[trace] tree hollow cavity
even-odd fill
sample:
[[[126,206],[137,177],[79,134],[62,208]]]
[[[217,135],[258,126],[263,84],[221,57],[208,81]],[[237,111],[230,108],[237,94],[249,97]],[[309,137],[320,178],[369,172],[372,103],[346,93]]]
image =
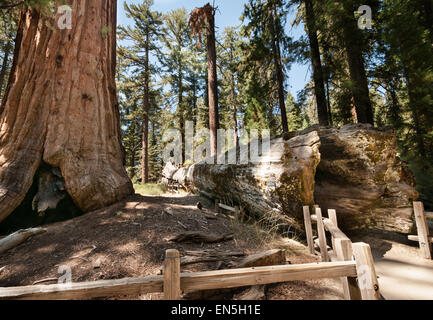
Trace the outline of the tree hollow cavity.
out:
[[[45,224],[68,220],[83,214],[83,211],[76,206],[67,192],[65,187],[65,183],[59,168],[51,166],[43,162],[36,173],[31,187],[27,193],[24,200],[5,220],[0,223],[0,234],[7,234],[25,228],[33,227]]]

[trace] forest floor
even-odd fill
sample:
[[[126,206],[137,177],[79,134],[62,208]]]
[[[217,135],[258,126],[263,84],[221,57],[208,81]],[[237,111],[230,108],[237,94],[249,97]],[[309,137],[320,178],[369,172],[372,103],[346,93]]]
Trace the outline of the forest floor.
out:
[[[138,277],[160,274],[166,250],[174,248],[179,250],[182,256],[188,250],[209,250],[221,252],[244,251],[247,255],[271,249],[285,249],[287,260],[294,264],[318,262],[321,258],[309,254],[306,246],[292,239],[288,239],[262,230],[258,226],[239,222],[221,214],[209,220],[209,215],[214,213],[214,205],[204,198],[189,194],[168,194],[156,196],[136,195],[105,209],[89,213],[75,219],[45,226],[47,232],[32,238],[26,242],[0,256],[0,287],[31,285],[38,281],[46,279],[54,279],[43,284],[54,284],[59,276],[58,272],[59,266],[69,266],[72,271],[72,281],[77,282]],[[375,231],[362,231],[349,235],[353,242],[363,241],[371,245],[382,295],[388,300],[401,299],[433,299],[433,262],[421,258],[417,242],[409,242],[406,235]],[[266,287],[265,298],[269,300],[338,300],[343,298],[340,279],[319,280],[290,282]],[[220,235],[234,233],[234,240],[213,244],[173,243],[167,239],[186,231],[201,231]],[[218,266],[213,262],[182,267],[182,272],[213,270]],[[111,299],[161,299],[163,294],[149,294],[140,296],[118,297]],[[240,288],[217,298],[231,299],[233,295],[242,291]],[[203,206],[202,211],[196,207],[199,201]]]
[[[0,287],[31,285],[40,280],[54,279],[43,284],[54,284],[59,276],[58,270],[61,265],[71,267],[73,282],[77,282],[138,277],[160,274],[166,249],[178,249],[182,255],[188,250],[201,250],[208,249],[221,252],[243,251],[249,255],[271,249],[284,249],[288,260],[293,264],[318,262],[319,258],[309,254],[306,247],[299,242],[268,233],[256,226],[238,222],[220,214],[216,219],[208,219],[206,215],[213,213],[213,204],[203,198],[188,194],[169,194],[157,196],[136,195],[105,209],[89,213],[75,219],[45,226],[47,232],[30,239],[26,242],[0,256]],[[343,298],[341,285],[338,279],[324,279],[326,280],[299,281],[267,286],[264,298],[271,300],[335,300]],[[171,243],[167,239],[188,230],[222,235],[233,232],[234,240],[213,244]],[[216,263],[203,263],[182,267],[182,273],[216,269]],[[117,297],[114,299],[162,299],[162,294],[149,294],[136,297]],[[223,296],[226,300],[230,298],[241,289]],[[199,201],[203,206],[202,211],[196,207]]]

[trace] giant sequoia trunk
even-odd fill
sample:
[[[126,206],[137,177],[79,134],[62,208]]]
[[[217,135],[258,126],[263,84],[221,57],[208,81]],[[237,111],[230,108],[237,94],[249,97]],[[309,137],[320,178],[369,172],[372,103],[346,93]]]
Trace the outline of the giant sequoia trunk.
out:
[[[78,207],[84,211],[90,211],[112,204],[133,192],[132,185],[123,166],[123,152],[120,141],[120,125],[114,77],[115,69],[116,0],[90,1],[72,0],[71,4],[73,17],[72,30],[53,30],[51,26],[57,27],[56,21],[50,18],[48,22],[35,10],[29,10],[22,14],[17,40],[13,68],[0,113],[0,221],[4,220],[23,200],[32,184],[38,168],[46,164],[60,169],[66,191]]]

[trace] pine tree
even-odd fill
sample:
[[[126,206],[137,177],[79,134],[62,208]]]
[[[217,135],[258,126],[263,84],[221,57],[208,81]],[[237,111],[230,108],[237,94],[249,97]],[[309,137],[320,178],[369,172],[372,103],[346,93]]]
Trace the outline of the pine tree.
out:
[[[161,63],[164,69],[163,83],[170,86],[171,90],[168,96],[168,102],[172,102],[173,98],[177,103],[176,117],[177,117],[178,128],[181,133],[181,142],[182,148],[181,159],[181,163],[184,164],[186,159],[185,154],[185,123],[186,119],[184,94],[185,90],[185,82],[188,63],[188,57],[187,52],[188,44],[192,41],[189,35],[188,18],[188,14],[185,8],[173,10],[164,16],[164,26],[162,39],[164,46],[164,53],[161,57]]]
[[[325,92],[324,75],[322,66],[320,50],[318,38],[317,34],[316,13],[315,15],[314,0],[303,0],[305,7],[305,18],[310,47],[310,51],[313,70],[314,88],[315,95],[316,99],[319,123],[320,125],[327,126],[329,123],[329,119],[327,103]]]
[[[341,2],[329,0],[327,5],[331,8],[331,14],[334,18],[336,24],[341,32],[347,57],[351,82],[351,89],[353,97],[353,101],[356,109],[357,122],[374,124],[374,119],[373,110],[369,94],[368,82],[363,54],[365,50],[362,36],[355,19],[354,13],[357,9],[353,0],[346,0]]]
[[[162,15],[156,11],[152,11],[153,0],[144,0],[142,4],[136,5],[133,4],[129,5],[125,3],[124,8],[128,18],[132,18],[134,22],[134,26],[120,27],[120,35],[121,39],[132,41],[133,45],[127,48],[123,48],[118,52],[125,57],[131,64],[133,73],[140,73],[142,77],[141,83],[143,90],[142,130],[141,179],[142,183],[149,183],[149,123],[151,75],[154,71],[155,67],[151,65],[150,58],[158,53],[159,49],[158,41],[161,36]]]
[[[290,39],[285,35],[284,30],[287,12],[284,7],[283,1],[279,0],[250,0],[249,4],[246,5],[243,16],[243,20],[248,19],[248,24],[244,27],[244,32],[248,37],[251,42],[250,50],[256,53],[262,53],[255,56],[255,59],[264,61],[271,57],[273,63],[275,82],[277,86],[277,94],[280,111],[282,131],[286,133],[288,130],[287,115],[285,103],[285,81],[283,57],[283,52],[288,46]]]
[[[239,147],[238,113],[241,111],[241,103],[242,103],[240,94],[242,90],[243,84],[240,75],[241,70],[240,66],[242,57],[242,47],[243,43],[241,39],[237,28],[226,28],[223,33],[219,58],[222,77],[220,84],[221,84],[221,107],[223,115],[222,119],[222,123],[224,127],[233,131],[233,140],[232,147]]]

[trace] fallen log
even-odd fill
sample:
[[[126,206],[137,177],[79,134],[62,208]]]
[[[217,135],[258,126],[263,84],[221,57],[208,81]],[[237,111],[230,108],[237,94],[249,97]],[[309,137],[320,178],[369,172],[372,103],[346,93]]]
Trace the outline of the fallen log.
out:
[[[314,178],[317,166],[320,160],[319,146],[320,140],[316,132],[311,132],[305,135],[300,135],[288,140],[282,137],[272,139],[269,150],[262,149],[261,159],[252,159],[248,161],[240,160],[248,157],[249,149],[253,148],[258,140],[253,140],[249,146],[243,146],[236,150],[229,150],[225,155],[225,164],[208,164],[217,162],[215,157],[180,169],[172,175],[172,164],[167,164],[167,177],[212,199],[223,199],[228,203],[237,204],[244,208],[248,216],[260,220],[267,225],[277,225],[284,229],[303,234],[303,222],[302,209],[304,205],[314,205]],[[236,152],[236,159],[233,164],[229,164],[228,158]]]
[[[185,232],[177,235],[169,239],[170,242],[183,242],[206,243],[215,243],[227,241],[235,239],[233,234],[218,235],[212,234],[207,234],[203,232],[195,231],[188,231],[190,232]]]
[[[28,229],[20,230],[0,240],[0,254],[1,254],[19,245],[24,242],[29,238],[36,235],[46,232],[46,229],[38,228],[30,228],[32,229]]]
[[[216,164],[213,158],[179,170],[171,177],[179,183],[197,190],[208,198],[222,200],[245,208],[246,217],[266,223],[272,227],[278,225],[283,232],[287,230],[286,226],[298,234],[304,234],[303,219],[303,206],[319,204],[324,213],[329,209],[336,209],[338,213],[339,229],[347,231],[358,229],[377,229],[410,234],[414,232],[412,202],[419,197],[415,187],[415,180],[408,166],[398,158],[395,133],[391,130],[374,128],[367,124],[348,124],[339,129],[326,127],[314,126],[302,131],[271,139],[271,147],[269,152],[264,152],[262,161],[241,163],[240,158],[246,158],[250,145],[236,150],[236,162],[228,164],[229,156],[234,154],[233,149],[218,157],[221,164]],[[295,136],[288,140],[289,135]]]
[[[325,213],[328,209],[335,209],[338,213],[338,227],[342,230],[348,231],[356,229],[377,229],[408,234],[412,233],[414,225],[412,203],[418,196],[415,187],[415,180],[407,164],[398,158],[395,132],[391,130],[374,128],[368,124],[348,124],[339,129],[319,127],[314,128],[320,137],[321,143],[320,149],[321,161],[317,168],[315,189],[314,193],[316,202]]]

